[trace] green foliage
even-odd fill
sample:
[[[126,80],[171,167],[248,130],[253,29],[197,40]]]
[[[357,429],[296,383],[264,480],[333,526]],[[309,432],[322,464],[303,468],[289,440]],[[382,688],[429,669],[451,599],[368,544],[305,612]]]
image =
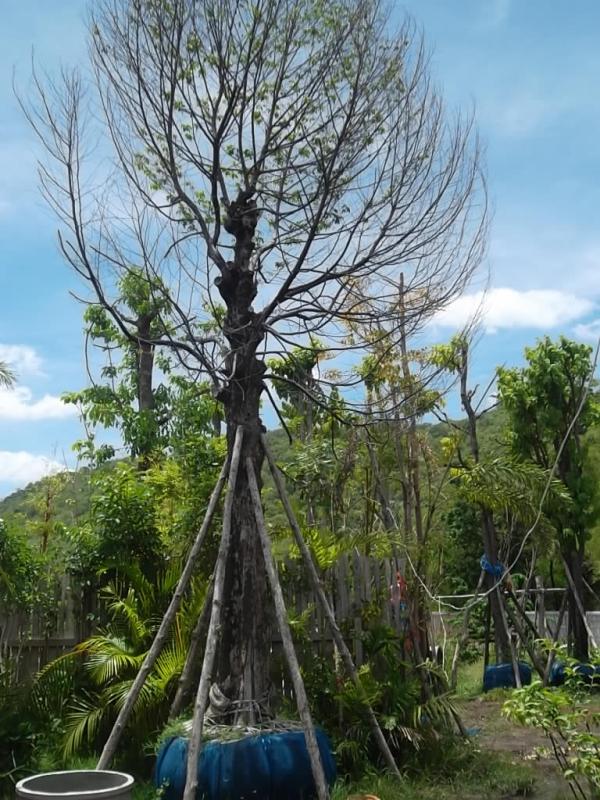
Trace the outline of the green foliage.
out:
[[[402,642],[395,632],[384,626],[372,625],[364,635],[365,663],[359,670],[360,686],[355,684],[341,673],[329,659],[307,652],[303,675],[314,716],[334,738],[340,773],[357,777],[372,765],[379,763],[380,753],[373,737],[365,710],[365,702],[372,706],[393,752],[400,761],[405,762],[410,753],[426,749],[442,734],[452,729],[454,709],[449,695],[442,691],[433,694],[430,700],[422,703],[421,690],[423,680],[435,682],[441,679],[429,666],[416,667],[403,660]]]
[[[61,759],[93,750],[106,735],[124,701],[133,680],[143,661],[171,597],[180,573],[180,562],[175,562],[150,582],[138,571],[130,571],[127,583],[110,583],[102,591],[110,619],[106,628],[76,646],[73,650],[47,665],[38,676],[32,694],[35,709],[40,718],[47,720],[59,719],[62,730],[60,749]],[[190,635],[204,598],[205,585],[195,581],[190,595],[179,611],[168,642],[158,658],[134,707],[126,735],[127,751],[138,757],[144,744],[155,737],[166,718],[177,680],[182,671]]]
[[[453,468],[451,475],[458,483],[460,493],[468,502],[481,504],[495,512],[510,514],[527,526],[537,520],[544,493],[548,492],[549,503],[559,504],[566,510],[572,506],[571,498],[562,481],[554,479],[550,480],[549,474],[534,463],[519,461],[514,458],[497,458],[464,467]]]
[[[34,601],[36,581],[38,574],[39,559],[22,531],[15,529],[0,519],[0,610],[5,613],[14,609],[25,609],[31,607]]]
[[[566,679],[563,687],[546,687],[538,680],[512,693],[510,698],[504,703],[503,712],[508,718],[522,725],[541,728],[551,743],[553,754],[564,776],[569,783],[576,798],[597,797],[600,793],[600,737],[598,730],[600,715],[590,707],[590,688],[576,661],[567,657],[565,648],[561,648],[559,657],[566,663]],[[596,655],[590,662],[592,668],[600,668],[600,658]],[[592,676],[592,683],[598,679]]]
[[[270,359],[267,365],[273,376],[273,385],[282,402],[281,412],[287,423],[289,428],[303,439],[312,434],[313,426],[321,420],[326,412],[322,406],[328,403],[319,382],[314,377],[314,370],[326,356],[321,343],[316,339],[311,338],[309,347],[295,347],[284,357]]]
[[[111,445],[95,445],[97,428],[116,428],[128,453],[144,465],[149,455],[162,453],[166,447],[181,441],[181,427],[192,422],[201,424],[188,428],[203,436],[215,412],[215,402],[203,385],[173,374],[171,361],[152,342],[168,335],[169,331],[163,320],[170,306],[165,289],[160,279],[138,269],[130,269],[121,278],[118,285],[119,296],[116,302],[133,322],[135,337],[126,336],[114,322],[107,310],[99,305],[90,305],[85,313],[86,333],[89,341],[102,352],[105,362],[101,369],[101,380],[88,388],[63,395],[63,400],[78,407],[86,429],[86,438],[75,445],[75,451],[95,465],[114,457],[115,451]],[[162,381],[155,386],[157,367],[161,370]]]
[[[157,522],[152,487],[132,464],[119,463],[109,472],[100,473],[95,479],[95,492],[92,498],[88,522],[71,534],[75,549],[70,568],[85,579],[104,571],[121,570],[123,566],[138,562],[144,574],[152,575],[164,560]]]
[[[0,361],[0,387],[7,388],[12,387],[16,379],[16,374],[14,371],[6,362]]]
[[[459,594],[469,592],[476,586],[480,571],[479,556],[481,549],[481,525],[480,514],[477,508],[459,497],[443,515],[443,521],[445,534],[441,539],[441,545],[439,553],[440,573],[440,583],[437,588],[440,594]]]
[[[27,774],[29,764],[34,751],[37,739],[37,731],[30,714],[25,713],[29,688],[25,683],[17,686],[11,673],[12,664],[4,660],[0,661],[0,797],[14,797],[14,784]]]
[[[509,415],[510,429],[510,443],[515,454],[548,470],[557,462],[557,475],[567,489],[573,502],[567,505],[561,502],[550,503],[548,514],[552,516],[562,536],[573,537],[579,542],[586,537],[588,526],[598,515],[596,481],[586,468],[587,452],[582,436],[600,421],[600,405],[593,393],[593,375],[592,348],[562,337],[555,343],[546,336],[533,348],[526,348],[527,367],[519,369],[500,369],[498,373],[498,387],[501,400]]]

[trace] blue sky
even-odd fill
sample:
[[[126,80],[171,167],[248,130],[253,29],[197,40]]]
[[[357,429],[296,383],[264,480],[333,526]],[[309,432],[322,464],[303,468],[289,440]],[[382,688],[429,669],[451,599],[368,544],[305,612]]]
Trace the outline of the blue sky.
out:
[[[485,383],[498,363],[520,364],[523,347],[544,333],[569,335],[593,342],[600,334],[600,52],[600,4],[595,0],[416,0],[392,4],[396,16],[408,11],[424,31],[430,51],[432,73],[450,108],[474,109],[486,151],[489,187],[494,213],[487,261],[469,294],[440,316],[431,335],[443,341],[477,307],[490,270],[490,288],[475,358],[473,381]],[[59,463],[74,464],[69,446],[81,434],[79,422],[57,399],[62,392],[86,385],[80,305],[68,294],[78,283],[58,254],[54,220],[38,195],[35,170],[37,146],[19,111],[12,90],[13,69],[20,87],[27,87],[32,49],[38,64],[52,74],[62,65],[85,64],[85,0],[23,0],[5,4],[0,42],[0,358],[13,362],[20,376],[16,393],[0,392],[0,496],[39,477]]]

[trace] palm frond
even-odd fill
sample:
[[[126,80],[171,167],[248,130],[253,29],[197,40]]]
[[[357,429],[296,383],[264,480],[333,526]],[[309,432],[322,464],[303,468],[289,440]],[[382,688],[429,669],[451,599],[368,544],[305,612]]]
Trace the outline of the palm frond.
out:
[[[37,675],[32,686],[31,695],[32,706],[38,714],[49,718],[58,717],[71,694],[73,690],[75,674],[81,660],[78,652],[73,650],[63,654],[43,667]]]
[[[135,672],[139,669],[145,657],[145,652],[137,652],[132,648],[131,643],[124,639],[108,635],[99,635],[90,638],[79,646],[86,656],[85,661],[85,669],[94,683],[101,688],[124,673]]]
[[[12,368],[4,361],[0,361],[0,387],[9,388],[13,386],[16,380],[16,374]]]
[[[520,461],[512,458],[501,457],[492,460],[453,470],[453,477],[457,482],[462,495],[469,501],[482,504],[493,511],[502,512],[510,512],[524,524],[530,524],[537,516],[545,494],[545,506],[558,502],[565,506],[572,506],[572,500],[563,483],[555,478],[550,479],[547,471],[532,463]]]
[[[65,758],[69,758],[78,753],[87,745],[93,744],[102,726],[110,718],[111,709],[105,695],[90,695],[81,693],[72,699],[65,721],[65,735],[62,748]]]
[[[127,631],[132,641],[138,645],[144,642],[148,638],[150,631],[147,622],[140,613],[139,606],[140,602],[136,591],[133,587],[129,587],[124,597],[119,593],[118,588],[114,584],[110,584],[102,590],[102,594],[107,601],[107,607],[115,623],[122,622],[127,626]]]

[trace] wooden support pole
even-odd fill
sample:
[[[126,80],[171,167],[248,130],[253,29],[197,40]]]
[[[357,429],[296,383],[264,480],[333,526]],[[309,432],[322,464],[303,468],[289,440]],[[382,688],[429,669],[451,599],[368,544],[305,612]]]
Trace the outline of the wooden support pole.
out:
[[[589,641],[593,649],[597,649],[597,644],[592,630],[587,620],[587,616],[584,608],[583,603],[574,581],[566,559],[563,557],[563,565],[568,582],[578,610],[588,635]]]
[[[233,499],[236,485],[243,438],[243,427],[239,426],[237,430],[231,460],[227,493],[224,506],[222,535],[215,568],[211,615],[205,648],[202,668],[195,703],[190,737],[188,743],[186,780],[183,800],[196,800],[198,781],[198,761],[201,753],[204,716],[207,706],[215,659],[221,619],[226,562],[230,544]]]
[[[527,636],[527,632],[521,625],[516,614],[513,613],[508,602],[506,605],[506,611],[509,617],[511,623],[517,632],[522,643],[531,659],[533,666],[543,680],[544,672],[544,666],[540,661],[537,653],[535,649],[535,640],[539,637],[535,628],[530,622],[521,608],[515,596],[510,592],[510,596],[514,603],[518,611],[521,611],[525,620],[530,623],[530,631],[533,631],[533,642],[530,642]]]
[[[535,582],[537,593],[535,599],[535,605],[536,627],[540,634],[541,638],[545,638],[546,634],[545,598],[543,577],[540,575],[535,576]]]
[[[466,607],[464,611],[460,635],[456,642],[451,668],[449,684],[452,691],[456,691],[460,652],[467,642],[469,638],[469,621],[475,602],[471,602],[467,601]],[[476,598],[482,589],[486,572],[482,569],[473,598]]]
[[[502,594],[499,586],[497,585],[495,589],[497,596],[502,623],[508,639],[511,657],[511,659],[516,688],[522,688],[522,684],[517,655],[512,637],[511,637],[506,615],[506,611]]]
[[[328,800],[329,792],[304,684],[292,637],[277,569],[272,554],[270,540],[265,526],[260,495],[252,459],[246,458],[246,469],[258,532],[262,547],[266,570],[274,605],[276,618],[294,689],[298,711],[303,725],[305,738],[313,776],[319,800]]]
[[[491,599],[488,594],[487,601],[486,614],[484,636],[485,636],[484,643],[484,673],[489,664],[490,652],[491,624]]]
[[[567,607],[568,595],[565,590],[561,603],[557,620],[557,624],[553,638],[556,645],[559,641],[560,633],[565,612]],[[546,666],[544,672],[543,682],[544,686],[548,685],[551,670],[557,650],[554,647],[549,650]]]
[[[541,632],[531,620],[519,602],[517,597],[512,589],[507,589],[507,593],[515,606],[516,610],[528,629],[529,629],[535,641],[543,637],[543,628]],[[506,607],[508,608],[508,603]]]
[[[309,549],[304,539],[292,508],[280,473],[267,442],[264,433],[261,438],[264,451],[279,495],[287,515],[294,537],[304,561],[310,581],[323,610],[326,619],[348,675],[361,693],[363,689],[358,672],[356,668],[349,649],[337,624],[335,616],[329,603]],[[401,774],[371,706],[365,698],[364,705],[371,730],[386,763],[396,777],[401,778]]]
[[[210,498],[204,519],[190,550],[184,567],[169,605],[149,650],[136,677],[133,682],[98,761],[96,769],[101,770],[107,769],[111,762],[130,715],[142,689],[165,643],[193,574],[197,559],[211,524],[229,469],[228,461],[226,459]]]
[[[192,688],[194,673],[201,641],[206,639],[206,634],[210,619],[212,608],[212,599],[214,584],[214,577],[212,577],[207,589],[202,610],[192,632],[183,670],[178,681],[177,690],[169,712],[169,719],[171,720],[177,717],[180,713]]]

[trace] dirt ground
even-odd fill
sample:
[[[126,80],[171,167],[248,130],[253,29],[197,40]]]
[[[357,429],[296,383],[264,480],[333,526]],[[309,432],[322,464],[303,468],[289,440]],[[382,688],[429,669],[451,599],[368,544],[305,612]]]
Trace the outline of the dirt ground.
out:
[[[465,725],[473,735],[475,741],[482,751],[489,750],[505,754],[517,761],[529,761],[536,773],[535,793],[531,796],[539,800],[567,800],[572,797],[567,784],[557,768],[548,748],[548,743],[543,733],[535,729],[517,726],[505,719],[501,714],[502,702],[495,700],[489,700],[484,697],[479,697],[473,700],[463,701],[460,706],[460,713]]]

